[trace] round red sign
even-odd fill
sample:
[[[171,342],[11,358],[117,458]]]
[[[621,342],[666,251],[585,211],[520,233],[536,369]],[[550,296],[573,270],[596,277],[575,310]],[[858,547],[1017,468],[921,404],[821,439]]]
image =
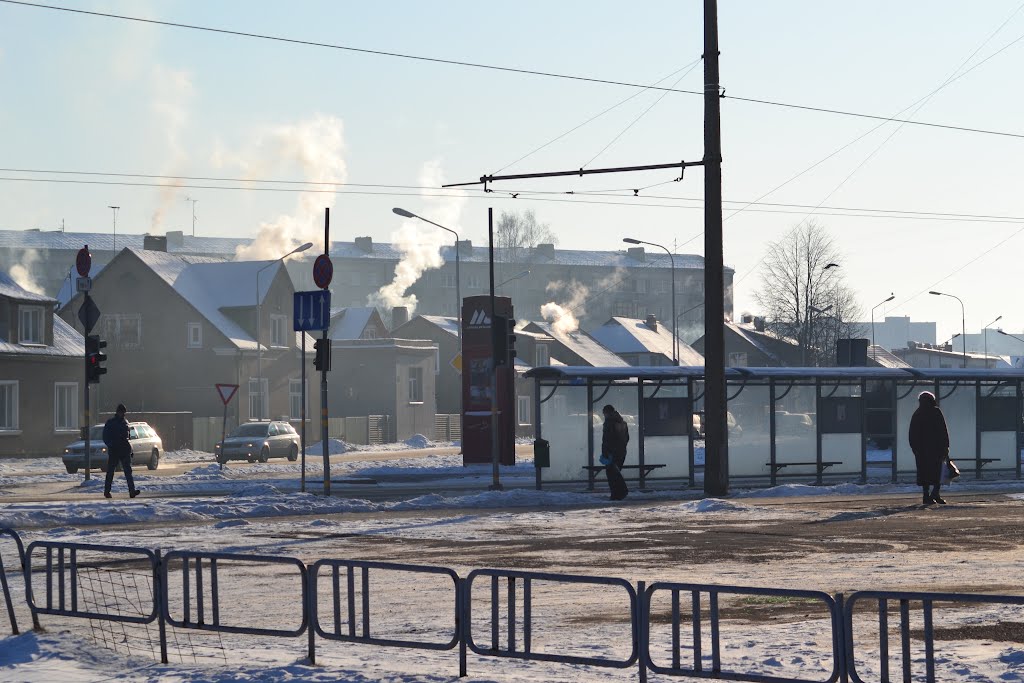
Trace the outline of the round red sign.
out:
[[[76,257],[76,269],[80,277],[88,277],[91,267],[91,255],[89,252],[87,244],[86,246],[79,250]]]
[[[313,278],[316,286],[322,289],[327,289],[332,281],[333,273],[333,264],[330,258],[325,254],[321,254],[316,259],[313,266]]]

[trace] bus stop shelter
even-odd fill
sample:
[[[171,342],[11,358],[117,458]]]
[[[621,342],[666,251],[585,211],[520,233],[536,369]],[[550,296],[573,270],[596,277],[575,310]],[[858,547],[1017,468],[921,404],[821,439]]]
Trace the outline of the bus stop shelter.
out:
[[[934,392],[945,415],[951,437],[951,455],[965,475],[1021,476],[1020,453],[1021,416],[1024,411],[1024,369],[942,369],[846,367],[842,368],[727,368],[730,482],[777,484],[782,479],[867,481],[870,472],[894,482],[913,479],[916,469],[906,433],[921,391]],[[603,467],[599,463],[603,405],[612,404],[623,416],[632,432],[623,474],[639,481],[642,489],[650,482],[679,482],[693,487],[704,464],[700,430],[704,367],[595,367],[553,366],[534,368],[525,375],[535,380],[534,421],[538,455],[537,484],[586,481],[591,489]],[[887,449],[872,449],[869,440],[889,445]]]

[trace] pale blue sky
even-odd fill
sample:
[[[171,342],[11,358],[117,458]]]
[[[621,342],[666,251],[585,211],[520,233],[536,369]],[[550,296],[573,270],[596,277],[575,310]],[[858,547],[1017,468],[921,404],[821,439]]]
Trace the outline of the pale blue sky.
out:
[[[342,122],[340,159],[316,159],[351,183],[420,186],[424,165],[434,163],[448,181],[470,180],[493,171],[635,92],[629,88],[443,65],[134,23],[0,3],[0,167],[130,173],[302,180],[304,171],[293,162],[276,162],[272,131],[317,120]],[[374,49],[633,82],[653,82],[697,60],[702,52],[701,2],[686,2],[226,2],[80,1],[63,6]],[[968,68],[1024,34],[1021,2],[806,2],[721,2],[722,83],[728,94],[891,116],[938,86],[1008,17],[1014,17],[969,63]],[[940,341],[960,329],[960,307],[951,299],[915,294],[934,288],[957,294],[965,301],[969,332],[1001,315],[1007,331],[1024,330],[1015,284],[1024,236],[1017,236],[949,278],[950,273],[1023,228],[1024,224],[819,216],[846,255],[841,265],[866,310],[896,291],[895,307],[877,312],[938,321]],[[833,194],[827,197],[896,127],[888,124],[764,201],[828,206],[1024,216],[1019,165],[1024,139],[905,126]],[[409,191],[410,197],[352,194],[312,197],[313,205],[332,204],[332,238],[349,240],[361,234],[388,241],[401,223],[389,210],[396,205],[449,220],[476,244],[486,239],[486,209],[531,209],[559,235],[561,248],[619,249],[626,234],[666,244],[687,242],[702,230],[702,212],[652,198],[601,198],[621,205],[515,200],[499,192],[458,205],[416,196],[418,190],[364,189],[369,192]],[[112,204],[119,205],[118,231],[191,229],[191,197],[198,199],[199,234],[249,236],[281,215],[298,215],[295,193],[218,191],[0,181],[0,227],[109,231]],[[724,194],[727,200],[753,200],[877,124],[867,120],[727,100],[723,100]],[[915,119],[1024,134],[1024,98],[1020,91],[1024,39],[935,95]],[[589,166],[659,163],[702,156],[702,98],[671,93]],[[767,242],[778,238],[805,215],[745,211],[726,223],[725,262],[737,269],[737,312],[754,309],[751,294],[760,282],[755,269]],[[570,170],[586,163],[658,97],[650,90],[507,171]],[[672,179],[672,171],[639,175],[507,183],[495,190],[579,191],[639,187]],[[690,168],[684,181],[650,189],[647,194],[700,199],[703,187],[701,170]],[[699,65],[677,87],[699,91],[703,67]],[[702,253],[701,237],[679,248],[683,253]]]

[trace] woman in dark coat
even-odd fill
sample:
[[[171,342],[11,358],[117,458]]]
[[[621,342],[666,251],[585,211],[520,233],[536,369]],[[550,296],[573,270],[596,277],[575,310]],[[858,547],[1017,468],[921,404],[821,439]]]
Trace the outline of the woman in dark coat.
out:
[[[940,495],[941,479],[942,472],[949,454],[949,438],[946,423],[935,397],[932,393],[926,391],[919,394],[919,406],[912,417],[909,429],[909,442],[915,456],[917,472],[917,483],[923,488],[923,505],[947,503]],[[929,494],[929,486],[933,488]]]

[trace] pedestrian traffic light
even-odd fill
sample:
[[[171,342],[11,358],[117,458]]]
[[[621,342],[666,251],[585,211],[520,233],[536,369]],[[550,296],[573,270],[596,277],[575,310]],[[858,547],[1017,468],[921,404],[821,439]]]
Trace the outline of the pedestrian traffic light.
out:
[[[508,364],[508,337],[507,333],[508,325],[508,317],[497,315],[492,315],[491,329],[494,366],[504,366]]]
[[[319,371],[328,372],[331,368],[331,354],[330,339],[322,339],[314,339],[315,358],[314,356],[314,368]]]
[[[516,340],[515,329],[516,321],[510,317],[507,321],[507,349],[508,361],[510,365],[514,364],[514,360],[517,356],[515,345]]]
[[[86,351],[85,355],[86,365],[86,375],[87,383],[99,383],[102,375],[107,373],[107,369],[103,366],[103,362],[107,360],[107,355],[100,351],[107,346],[106,342],[102,340],[96,335],[88,335],[86,338]]]

